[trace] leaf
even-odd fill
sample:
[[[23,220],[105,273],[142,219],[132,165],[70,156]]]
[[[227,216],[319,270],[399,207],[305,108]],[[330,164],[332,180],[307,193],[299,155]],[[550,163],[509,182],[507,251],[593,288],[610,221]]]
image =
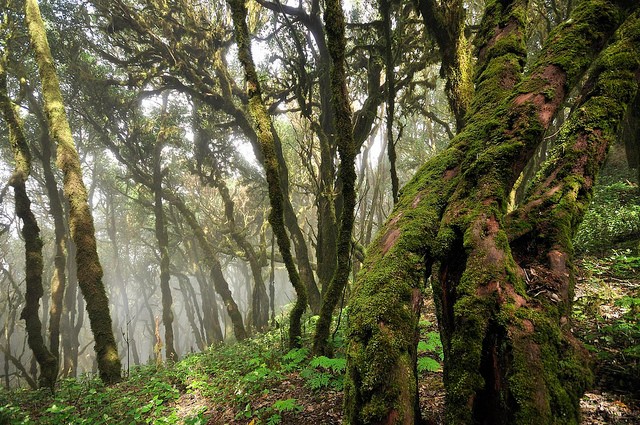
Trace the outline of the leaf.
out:
[[[436,372],[441,370],[441,366],[439,362],[429,357],[421,357],[418,361],[417,367],[419,372]]]
[[[295,412],[293,411],[299,412],[303,410],[304,408],[298,404],[297,405],[297,400],[293,398],[291,398],[284,400],[279,400],[273,403],[272,409],[278,412]]]

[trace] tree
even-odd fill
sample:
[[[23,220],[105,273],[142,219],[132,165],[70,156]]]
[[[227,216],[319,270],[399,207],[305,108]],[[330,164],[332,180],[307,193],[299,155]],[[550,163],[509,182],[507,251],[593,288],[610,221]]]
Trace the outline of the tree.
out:
[[[160,256],[160,282],[162,298],[162,321],[165,328],[165,341],[166,359],[170,361],[176,361],[178,357],[174,347],[173,317],[172,304],[173,303],[170,285],[170,271],[169,240],[166,225],[165,214],[163,208],[163,191],[162,182],[164,171],[162,165],[162,150],[166,143],[169,135],[170,129],[167,125],[167,106],[169,93],[165,92],[162,96],[162,108],[160,117],[161,123],[159,131],[153,151],[153,165],[152,188],[154,199],[155,233],[158,244]]]
[[[397,206],[371,246],[351,298],[347,378],[345,385],[346,423],[414,423],[419,417],[415,368],[417,327],[423,284],[430,278],[436,303],[445,357],[444,375],[448,423],[579,423],[579,400],[591,377],[585,351],[571,335],[569,318],[573,291],[572,238],[588,204],[595,177],[623,114],[637,92],[640,42],[638,7],[635,2],[588,0],[578,2],[570,17],[550,34],[535,61],[526,68],[525,21],[527,1],[489,1],[476,39],[475,90],[461,129],[448,148],[425,164],[403,189]],[[573,89],[580,93],[558,139],[559,148],[530,185],[526,199],[512,212],[507,211],[509,195],[544,134]]]
[[[328,342],[329,333],[334,309],[338,303],[340,296],[348,282],[351,270],[351,250],[352,236],[355,218],[356,196],[356,179],[355,162],[357,151],[353,134],[352,115],[347,85],[346,61],[345,57],[346,51],[346,27],[341,0],[326,1],[326,7],[324,19],[326,25],[327,41],[328,48],[331,59],[331,68],[330,73],[333,114],[335,122],[337,144],[340,157],[339,177],[342,189],[342,204],[336,254],[337,264],[332,277],[323,294],[323,302],[314,339],[314,351],[318,354],[326,355],[330,353]]]
[[[21,233],[24,239],[25,249],[25,268],[26,282],[25,305],[21,313],[20,318],[25,320],[29,346],[32,350],[40,368],[39,386],[53,389],[57,378],[58,370],[58,359],[49,350],[45,344],[42,335],[42,326],[39,315],[40,300],[43,294],[42,276],[43,270],[43,258],[42,251],[43,243],[40,237],[40,229],[31,208],[31,201],[27,193],[26,182],[31,172],[31,154],[25,138],[19,116],[7,92],[6,51],[0,58],[0,109],[9,129],[9,138],[14,155],[15,169],[9,183],[14,188],[16,216],[23,222]]]
[[[119,382],[121,375],[121,365],[113,333],[108,301],[102,280],[103,271],[98,258],[93,220],[88,202],[86,187],[83,182],[79,158],[75,147],[67,118],[56,72],[49,47],[44,25],[36,0],[27,0],[25,8],[25,15],[32,44],[39,70],[46,113],[51,133],[57,144],[57,163],[64,175],[64,192],[70,206],[69,228],[77,250],[76,256],[78,276],[78,282],[84,296],[95,342],[95,349],[101,378],[107,383]]]
[[[297,299],[290,314],[289,347],[294,348],[300,346],[301,328],[301,318],[307,306],[307,288],[301,280],[291,252],[291,245],[285,229],[284,195],[281,185],[281,172],[278,161],[274,134],[272,130],[272,123],[263,99],[259,81],[252,55],[248,29],[246,21],[247,17],[246,0],[228,0],[234,24],[234,32],[238,46],[238,56],[244,70],[247,87],[248,107],[254,122],[257,138],[260,145],[268,185],[271,208],[269,219],[291,282],[297,294]]]

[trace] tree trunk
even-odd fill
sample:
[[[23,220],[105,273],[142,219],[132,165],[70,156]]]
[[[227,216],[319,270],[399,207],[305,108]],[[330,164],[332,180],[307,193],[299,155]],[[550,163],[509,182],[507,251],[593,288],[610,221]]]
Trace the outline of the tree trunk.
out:
[[[222,271],[222,266],[206,237],[205,233],[198,224],[194,215],[181,200],[175,196],[169,196],[165,193],[170,203],[176,207],[188,223],[205,254],[205,260],[211,268],[210,272],[216,292],[220,295],[223,300],[227,312],[232,322],[235,336],[237,340],[244,340],[247,336],[241,314],[229,288],[229,285]]]
[[[215,342],[220,342],[224,340],[218,316],[218,308],[215,296],[215,292],[207,280],[205,274],[200,266],[200,262],[198,254],[196,251],[196,241],[189,241],[189,249],[191,256],[192,272],[195,276],[199,286],[201,297],[201,304],[203,315],[203,323],[204,333],[207,345],[211,345]]]
[[[395,60],[393,52],[393,32],[391,14],[391,0],[379,0],[379,8],[382,15],[383,25],[384,49],[385,75],[386,97],[386,123],[387,145],[387,151],[390,169],[390,173],[392,193],[392,197],[394,204],[398,202],[399,182],[396,166],[397,155],[395,147],[395,140],[393,134],[393,126],[394,122],[396,89],[395,84]]]
[[[165,331],[165,352],[166,360],[174,362],[178,360],[178,357],[174,347],[173,310],[173,302],[170,285],[170,261],[168,249],[169,244],[165,216],[163,208],[162,183],[163,172],[162,167],[162,157],[161,153],[165,143],[167,130],[166,125],[167,114],[168,92],[164,92],[162,98],[161,125],[154,148],[153,161],[153,180],[152,189],[154,196],[155,235],[157,240],[160,257],[160,284],[162,303],[162,321]]]
[[[456,0],[437,3],[435,0],[419,0],[418,5],[427,29],[435,39],[442,59],[440,75],[446,80],[445,87],[448,101],[456,122],[456,128],[459,132],[465,126],[465,117],[474,92],[472,57],[469,47],[469,41],[464,34],[465,24],[465,9],[463,0]],[[497,20],[492,23],[501,24]]]
[[[345,396],[347,423],[414,423],[416,411],[415,349],[420,287],[433,268],[433,286],[445,356],[444,380],[447,391],[447,422],[454,424],[556,424],[578,424],[579,400],[590,378],[582,347],[570,336],[568,320],[572,300],[571,237],[586,207],[597,166],[605,154],[606,139],[616,133],[614,129],[637,86],[639,49],[637,21],[628,20],[618,49],[601,53],[596,67],[591,70],[592,79],[602,74],[602,85],[594,81],[581,103],[584,119],[577,114],[566,128],[567,146],[531,193],[539,194],[513,213],[520,221],[506,216],[507,197],[561,105],[629,11],[622,5],[596,0],[585,0],[578,5],[569,20],[557,28],[520,85],[524,55],[524,19],[527,2],[490,2],[478,38],[482,43],[478,52],[476,92],[467,114],[466,123],[449,148],[424,166],[405,187],[396,209],[373,243],[351,299],[347,378]],[[544,288],[545,299],[532,295]],[[587,106],[589,95],[599,100]]]
[[[280,173],[271,121],[263,101],[259,82],[251,52],[248,28],[246,22],[247,13],[246,6],[246,0],[227,0],[231,9],[234,26],[234,32],[238,46],[238,56],[244,70],[248,93],[249,111],[253,118],[257,136],[261,147],[268,185],[271,208],[269,219],[292,284],[297,294],[297,300],[290,314],[289,344],[291,348],[300,347],[301,329],[301,318],[306,308],[307,302],[307,290],[300,278],[292,257],[290,243],[285,227],[284,220],[285,214],[284,210],[285,204],[282,188],[280,184]]]
[[[55,244],[54,272],[51,281],[51,301],[49,323],[49,341],[51,353],[58,358],[58,364],[60,364],[60,332],[66,283],[66,252],[68,228],[65,219],[65,215],[61,197],[51,163],[53,157],[52,146],[48,124],[40,105],[30,91],[28,97],[30,108],[35,112],[40,128],[41,159],[46,190],[50,206],[49,210],[54,222]]]
[[[64,191],[70,205],[70,231],[77,248],[78,281],[86,301],[92,330],[95,340],[95,347],[100,375],[105,383],[113,383],[120,380],[121,366],[113,332],[107,297],[102,280],[102,268],[98,258],[93,220],[88,203],[86,189],[82,179],[81,166],[64,109],[64,105],[44,26],[36,0],[27,0],[25,14],[31,40],[41,78],[44,102],[51,133],[58,145],[57,162],[64,175]]]
[[[196,320],[197,304],[197,298],[190,280],[188,276],[180,273],[173,273],[178,279],[184,302],[184,308],[194,336],[196,341],[196,345],[199,351],[204,351],[206,347],[200,329]]]
[[[357,151],[353,136],[352,114],[348,92],[345,55],[346,47],[345,28],[346,27],[341,0],[327,0],[324,20],[326,28],[328,49],[332,60],[331,73],[332,104],[336,123],[337,144],[340,157],[339,175],[342,188],[342,203],[337,250],[337,266],[333,276],[323,296],[323,303],[319,319],[317,323],[314,341],[314,352],[326,355],[332,353],[328,341],[333,312],[348,281],[351,269],[351,241],[355,218],[356,197],[355,184],[356,179],[355,162]]]
[[[39,382],[40,386],[53,389],[56,381],[58,370],[57,358],[47,349],[42,336],[42,327],[39,315],[40,300],[43,294],[42,275],[43,271],[42,242],[37,221],[30,207],[31,203],[26,190],[26,181],[31,171],[31,156],[18,115],[7,93],[7,75],[5,69],[5,59],[4,55],[0,59],[0,109],[9,129],[9,139],[14,154],[15,168],[9,182],[14,189],[16,215],[23,223],[21,230],[25,245],[25,279],[26,283],[25,302],[20,318],[25,320],[29,346],[33,352],[40,368]]]

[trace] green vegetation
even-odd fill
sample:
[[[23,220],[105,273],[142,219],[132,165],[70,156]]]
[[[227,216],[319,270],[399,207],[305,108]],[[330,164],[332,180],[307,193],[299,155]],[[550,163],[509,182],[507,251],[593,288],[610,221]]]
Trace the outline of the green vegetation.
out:
[[[46,425],[71,424],[206,424],[211,418],[224,413],[220,407],[227,409],[225,420],[241,423],[270,424],[290,423],[313,403],[324,397],[327,391],[342,393],[346,361],[344,357],[344,320],[333,336],[336,357],[311,356],[310,348],[317,315],[304,321],[303,347],[287,350],[287,336],[277,329],[238,343],[213,346],[201,353],[191,355],[176,363],[159,367],[154,364],[133,368],[128,378],[113,386],[105,386],[97,377],[86,375],[79,379],[66,379],[59,382],[54,393],[47,389],[33,390],[0,391],[0,424],[42,424]],[[442,351],[439,335],[431,322],[423,320],[420,324],[422,339],[418,345],[420,375],[441,371]],[[311,399],[303,400],[280,390],[290,382],[300,386],[302,396],[310,395]]]
[[[594,355],[597,361],[598,375],[609,386],[616,389],[638,391],[640,387],[640,286],[637,282],[637,277],[640,270],[640,257],[633,255],[629,249],[624,251],[615,251],[609,256],[603,258],[587,257],[582,260],[582,267],[584,271],[584,290],[576,294],[577,301],[574,307],[574,316],[578,326],[580,338],[584,341],[586,346]],[[618,285],[612,285],[611,281],[617,281]]]

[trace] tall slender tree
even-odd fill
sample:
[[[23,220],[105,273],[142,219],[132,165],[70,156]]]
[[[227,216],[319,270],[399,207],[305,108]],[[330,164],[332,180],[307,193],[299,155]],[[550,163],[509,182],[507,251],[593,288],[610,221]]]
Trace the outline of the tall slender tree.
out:
[[[170,284],[170,269],[169,242],[166,219],[163,207],[163,190],[162,183],[164,171],[162,165],[162,151],[166,144],[170,130],[167,121],[168,112],[167,111],[169,91],[162,94],[162,105],[160,115],[160,126],[153,152],[153,165],[152,188],[154,199],[155,233],[158,244],[160,259],[160,284],[162,300],[162,322],[165,329],[165,352],[167,361],[177,361],[177,354],[174,346],[173,313],[173,301]]]
[[[307,289],[301,280],[291,252],[291,246],[286,230],[284,220],[285,215],[284,210],[285,204],[283,192],[281,185],[280,169],[276,151],[276,146],[272,127],[272,123],[263,99],[259,81],[251,51],[250,36],[246,21],[247,17],[246,0],[228,0],[231,11],[234,27],[234,32],[238,46],[238,56],[243,68],[246,80],[249,110],[254,122],[258,141],[262,150],[263,164],[267,178],[271,208],[269,219],[291,282],[297,294],[297,299],[290,315],[289,344],[291,348],[300,347],[301,327],[301,318],[307,306]]]
[[[317,325],[314,343],[314,351],[319,354],[330,354],[330,348],[328,344],[329,330],[332,319],[333,312],[348,281],[351,270],[351,242],[355,218],[356,196],[355,185],[356,181],[355,160],[357,152],[353,134],[352,115],[347,84],[346,57],[346,25],[341,0],[327,0],[324,19],[326,27],[327,43],[331,58],[331,80],[332,104],[334,111],[337,144],[340,157],[340,164],[339,175],[342,191],[342,205],[340,217],[340,227],[337,244],[337,265],[332,278],[323,295],[323,303],[320,316]]]
[[[0,109],[9,129],[9,138],[14,155],[15,167],[9,183],[14,188],[15,206],[16,215],[23,223],[21,230],[25,246],[25,279],[26,283],[25,304],[20,317],[25,320],[28,339],[28,343],[40,368],[39,385],[44,387],[53,388],[57,379],[58,369],[57,357],[50,352],[45,343],[42,334],[42,326],[39,315],[40,300],[43,295],[42,275],[43,271],[42,241],[40,237],[40,229],[31,208],[31,203],[26,188],[26,182],[31,172],[31,154],[22,127],[19,116],[8,94],[7,88],[6,55],[6,50],[0,58]]]
[[[36,0],[27,0],[25,6],[25,17],[32,45],[39,71],[46,114],[51,134],[57,145],[57,164],[64,174],[63,188],[70,207],[69,225],[72,238],[76,246],[76,257],[79,285],[85,299],[92,332],[95,339],[95,349],[100,376],[105,383],[115,383],[121,379],[121,364],[113,332],[108,300],[102,280],[103,271],[98,257],[93,219],[89,205],[86,188],[82,179],[81,165],[64,108],[64,104],[56,72],[48,42],[44,23]]]

